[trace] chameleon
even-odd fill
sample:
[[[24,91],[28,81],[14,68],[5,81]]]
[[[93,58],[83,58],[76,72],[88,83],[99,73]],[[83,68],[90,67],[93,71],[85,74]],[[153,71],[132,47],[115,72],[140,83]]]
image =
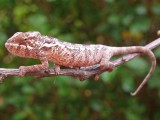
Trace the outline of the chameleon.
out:
[[[111,57],[118,55],[127,54],[137,53],[146,54],[150,59],[152,63],[152,65],[149,72],[145,78],[142,82],[138,87],[134,93],[130,93],[133,95],[136,95],[148,80],[154,71],[154,70],[156,66],[156,59],[152,51],[149,49],[143,46],[139,46],[117,47],[109,46],[98,44],[81,44],[71,43],[60,40],[56,38],[45,35],[43,35],[39,32],[35,31],[30,31],[28,32],[17,32],[6,41],[5,46],[9,52],[17,56],[23,57],[26,58],[30,58],[39,59],[41,62],[41,64],[34,65],[28,66],[20,66],[19,69],[19,76],[23,76],[28,72],[32,72],[41,70],[45,70],[49,69],[49,65],[48,62],[54,62],[54,70],[57,75],[60,71],[60,67],[64,66],[65,67],[73,68],[77,68],[95,65],[100,63],[100,68],[101,70],[106,69],[110,72],[115,68],[114,64],[110,61]]]

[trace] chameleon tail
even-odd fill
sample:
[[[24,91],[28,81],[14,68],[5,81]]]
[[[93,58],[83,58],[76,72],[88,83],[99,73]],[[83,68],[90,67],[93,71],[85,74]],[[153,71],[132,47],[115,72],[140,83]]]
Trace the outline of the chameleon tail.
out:
[[[156,59],[153,53],[151,52],[149,53],[151,55],[151,58],[150,58],[152,60],[152,67],[150,69],[149,73],[147,75],[143,81],[142,82],[138,87],[135,92],[132,93],[131,91],[131,94],[132,96],[135,96],[141,89],[144,86],[149,79],[151,77],[152,73],[153,73],[156,66]],[[152,55],[151,55],[152,54]]]
[[[115,47],[111,48],[113,49],[113,55],[125,54],[140,53],[145,54],[150,58],[152,62],[152,66],[151,66],[150,70],[145,78],[142,82],[138,87],[135,92],[131,93],[132,96],[134,96],[138,93],[148,80],[151,76],[155,69],[156,65],[156,59],[152,51],[149,49],[145,47],[141,46],[133,46],[129,47]]]

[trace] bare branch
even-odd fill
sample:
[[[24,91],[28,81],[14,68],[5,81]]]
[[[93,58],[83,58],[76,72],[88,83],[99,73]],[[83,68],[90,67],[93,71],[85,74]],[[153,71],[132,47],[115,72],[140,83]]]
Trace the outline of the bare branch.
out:
[[[58,75],[56,74],[55,73],[53,68],[49,69],[49,72],[44,70],[39,71],[35,72],[30,72],[25,75],[39,77],[61,76],[70,76],[78,78],[81,80],[83,80],[104,72],[108,70],[105,70],[101,71],[99,65],[99,64],[96,65],[88,67],[83,67],[79,69],[67,68],[62,68],[59,74]],[[9,69],[4,68],[0,68],[0,74],[1,74],[0,78],[1,82],[5,77],[12,76],[18,76],[19,74],[19,69],[13,69],[7,68]],[[116,60],[112,61],[116,67],[129,61],[136,57],[137,57],[141,54],[136,53],[134,54],[130,54],[123,56],[120,58]],[[157,39],[150,43],[146,45],[146,47],[152,50],[153,49],[159,46],[160,44],[160,38]]]

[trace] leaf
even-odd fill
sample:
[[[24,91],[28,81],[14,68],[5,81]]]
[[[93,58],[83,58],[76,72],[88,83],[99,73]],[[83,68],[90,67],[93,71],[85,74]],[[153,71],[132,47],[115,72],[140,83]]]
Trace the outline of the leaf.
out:
[[[156,56],[159,58],[160,58],[160,48],[158,48],[154,51],[155,55]]]
[[[136,19],[136,21],[134,21],[130,27],[130,32],[131,30],[132,34],[137,34],[141,32],[145,32],[148,31],[148,30],[150,26],[150,20],[147,18],[138,18],[140,19]]]
[[[130,25],[134,17],[133,15],[127,15],[122,19],[122,23],[126,26]]]
[[[33,15],[29,16],[28,21],[30,25],[31,27],[32,25],[32,29],[37,30],[43,33],[47,33],[45,32],[47,31],[49,26],[48,25],[50,24],[47,24],[47,20],[46,16],[45,16],[41,14],[31,14]]]
[[[112,82],[113,79],[116,75],[120,68],[121,67],[117,68],[111,72],[105,72],[100,75],[102,76],[100,76],[103,81],[107,83]]]
[[[101,110],[102,108],[101,102],[96,100],[92,100],[90,104],[91,108],[95,111],[97,111],[97,112]]]
[[[134,79],[131,77],[126,77],[123,79],[122,86],[123,90],[127,92],[132,92],[134,87]]]
[[[154,4],[152,7],[152,12],[156,15],[160,15],[160,4]]]
[[[150,84],[148,84],[150,88],[160,88],[160,81],[159,76],[160,70],[159,69],[155,69],[155,70],[152,76],[148,82]]]
[[[136,8],[136,10],[137,14],[141,15],[145,15],[147,13],[147,9],[145,5],[146,4],[139,4]]]
[[[34,88],[33,87],[29,85],[26,85],[22,87],[22,92],[25,94],[32,94],[34,92]]]
[[[108,16],[108,21],[110,24],[119,25],[120,21],[120,15],[116,14],[111,14],[113,15]]]
[[[2,45],[7,39],[7,38],[6,34],[1,32],[0,35],[0,44]]]
[[[146,72],[147,64],[147,63],[144,59],[140,58],[137,58],[133,60],[128,62],[126,65],[131,69],[134,71],[137,71],[135,73],[139,75],[141,75],[145,73]]]

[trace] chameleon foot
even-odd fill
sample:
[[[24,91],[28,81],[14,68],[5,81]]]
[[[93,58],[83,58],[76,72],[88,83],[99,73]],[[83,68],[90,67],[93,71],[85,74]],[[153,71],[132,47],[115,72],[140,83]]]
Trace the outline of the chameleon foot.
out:
[[[21,77],[25,76],[26,72],[25,66],[20,66],[19,69],[19,75],[17,76]]]
[[[56,64],[55,63],[54,68],[55,73],[57,76],[60,72],[60,66]]]
[[[94,80],[97,81],[98,81],[100,76],[98,75],[100,74],[96,74],[94,77]]]
[[[50,73],[50,69],[49,68],[44,71],[46,73]]]
[[[109,62],[105,64],[100,64],[100,69],[103,70],[107,70],[108,72],[112,72],[115,67],[115,65],[111,62]]]

